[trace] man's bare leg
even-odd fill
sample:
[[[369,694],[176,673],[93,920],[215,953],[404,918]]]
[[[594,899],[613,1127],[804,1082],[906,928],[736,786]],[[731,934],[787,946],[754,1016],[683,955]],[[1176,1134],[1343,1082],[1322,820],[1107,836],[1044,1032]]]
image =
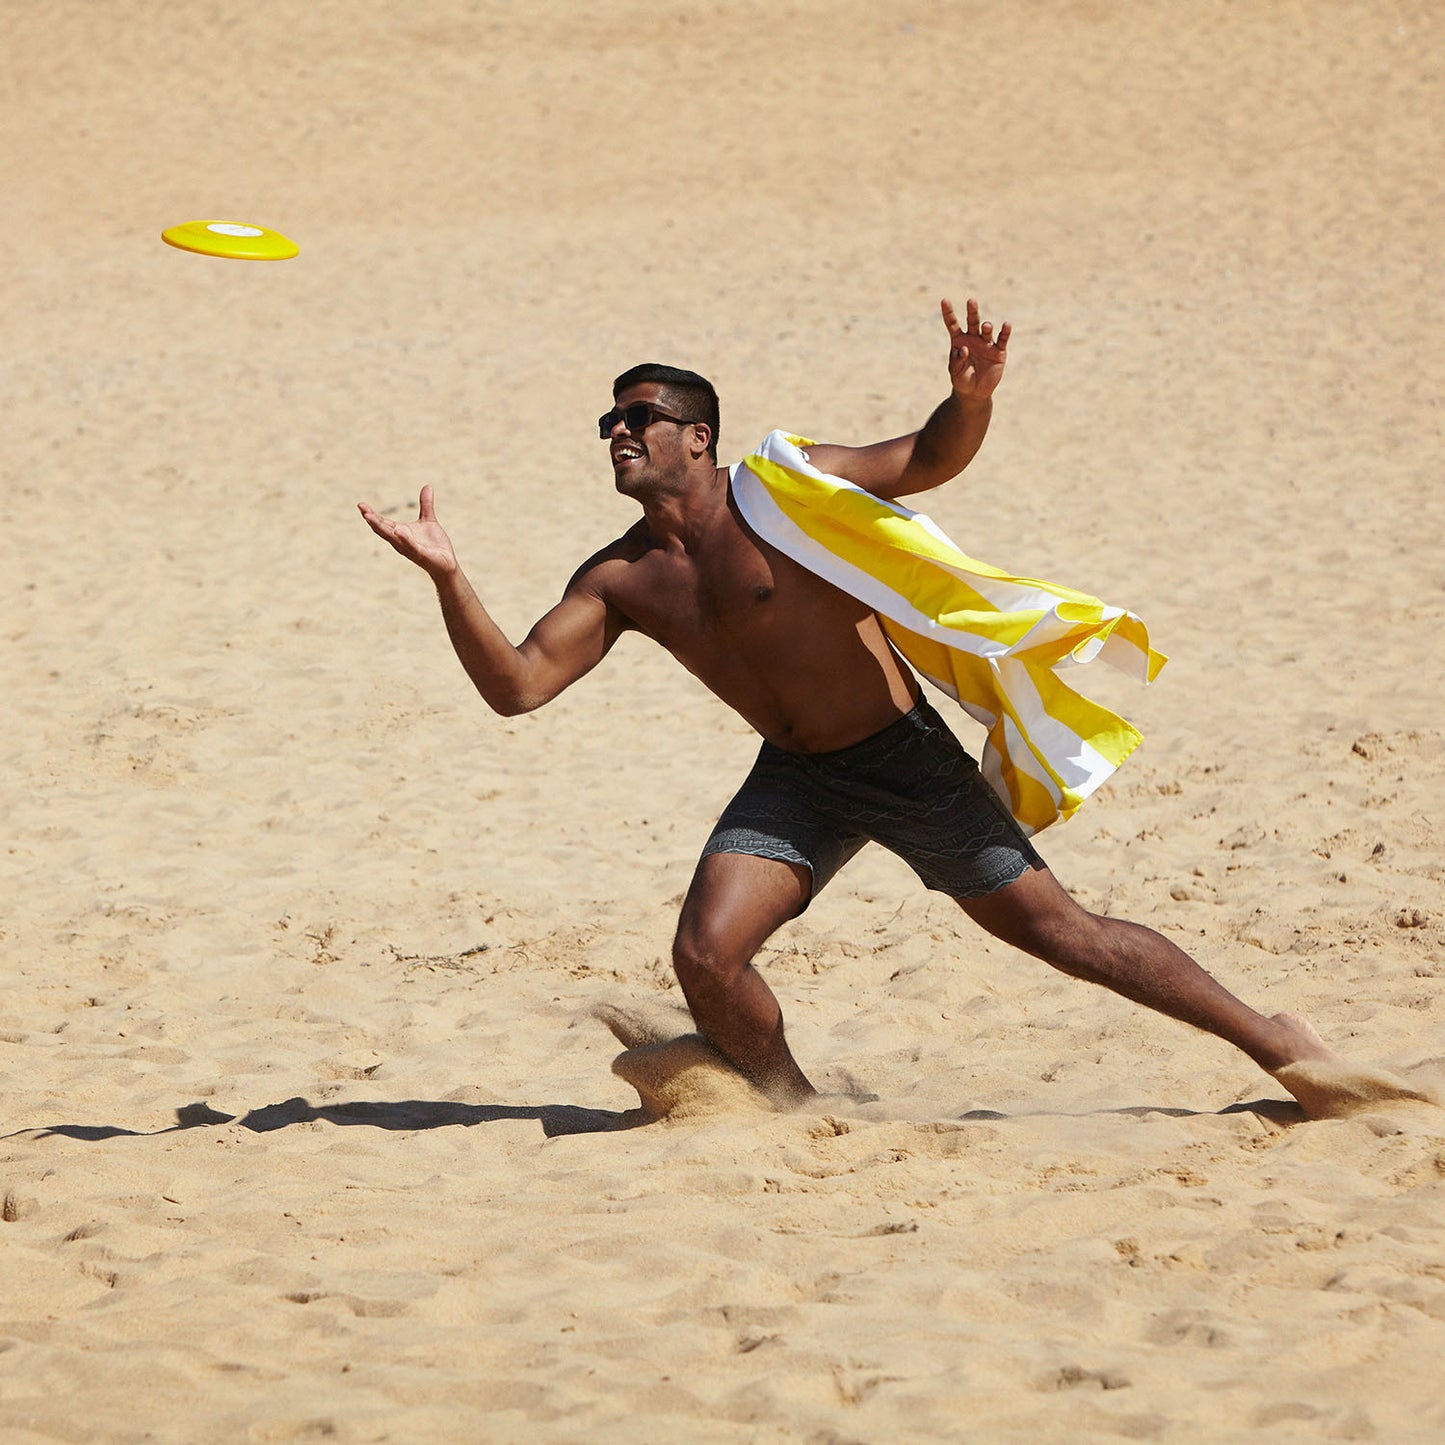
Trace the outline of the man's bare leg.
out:
[[[1135,1002],[1209,1032],[1237,1046],[1269,1074],[1305,1061],[1332,1062],[1338,1059],[1308,1023],[1292,1014],[1262,1015],[1238,999],[1167,938],[1141,925],[1091,914],[1070,898],[1048,869],[1034,869],[993,894],[960,902],[966,913],[991,934],[1073,976],[1102,985]]]
[[[810,896],[812,881],[808,868],[772,859],[736,854],[714,854],[700,861],[681,911],[673,955],[674,968],[700,1034],[779,1107],[791,1107],[817,1094],[786,1045],[780,1007],[775,996],[750,962],[760,947],[779,926],[796,915]]]

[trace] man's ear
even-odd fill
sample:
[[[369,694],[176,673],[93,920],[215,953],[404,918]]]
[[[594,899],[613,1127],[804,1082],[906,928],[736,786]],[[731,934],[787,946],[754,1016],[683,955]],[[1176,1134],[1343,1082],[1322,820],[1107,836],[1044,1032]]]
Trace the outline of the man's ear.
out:
[[[707,454],[712,441],[711,427],[705,422],[695,421],[690,424],[692,428],[694,439],[689,448],[695,459]]]

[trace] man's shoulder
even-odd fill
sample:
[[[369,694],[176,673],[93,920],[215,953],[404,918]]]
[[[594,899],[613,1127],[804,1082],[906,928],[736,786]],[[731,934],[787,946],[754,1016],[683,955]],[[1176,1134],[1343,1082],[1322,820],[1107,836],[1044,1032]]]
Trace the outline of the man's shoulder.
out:
[[[596,551],[581,564],[573,575],[569,587],[586,585],[599,590],[651,551],[654,545],[647,531],[644,520],[639,520],[623,534]]]
[[[620,536],[597,554],[600,559],[613,562],[628,563],[637,561],[654,549],[655,544],[648,530],[645,518],[640,518]]]

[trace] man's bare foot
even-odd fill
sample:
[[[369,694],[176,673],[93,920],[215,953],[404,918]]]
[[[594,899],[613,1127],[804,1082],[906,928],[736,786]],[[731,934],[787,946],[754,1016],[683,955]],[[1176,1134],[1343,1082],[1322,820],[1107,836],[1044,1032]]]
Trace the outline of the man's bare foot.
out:
[[[1337,1118],[1403,1104],[1441,1105],[1440,1099],[1427,1089],[1418,1088],[1390,1071],[1354,1064],[1329,1047],[1308,1022],[1294,1014],[1280,1013],[1270,1020],[1281,1029],[1281,1049],[1288,1061],[1268,1070],[1295,1098],[1307,1116],[1314,1119]]]
[[[1344,1063],[1342,1056],[1329,1047],[1310,1023],[1299,1015],[1286,1011],[1271,1016],[1270,1023],[1277,1027],[1279,1062],[1267,1070],[1274,1074],[1278,1068],[1306,1062],[1327,1063]]]

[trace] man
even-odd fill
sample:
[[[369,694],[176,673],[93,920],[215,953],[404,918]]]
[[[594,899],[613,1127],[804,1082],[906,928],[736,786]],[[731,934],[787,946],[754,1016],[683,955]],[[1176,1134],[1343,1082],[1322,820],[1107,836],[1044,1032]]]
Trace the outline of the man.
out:
[[[431,576],[457,656],[490,708],[506,716],[539,708],[593,668],[628,628],[653,637],[765,739],[756,765],[709,839],[683,904],[673,953],[676,973],[700,1034],[779,1106],[796,1105],[815,1093],[787,1047],[779,1003],[750,960],[868,838],[882,842],[907,860],[928,886],[947,893],[986,931],[1060,969],[1226,1039],[1298,1094],[1293,1066],[1339,1062],[1304,1020],[1288,1014],[1265,1017],[1237,999],[1166,938],[1137,924],[1090,914],[1069,897],[931,707],[870,608],[792,560],[749,530],[731,493],[728,468],[717,466],[718,406],[712,385],[694,373],[644,365],[619,376],[599,433],[609,442],[616,489],[641,504],[642,519],[580,566],[561,598],[516,648],[498,629],[463,574],[425,486],[416,522],[397,523],[359,505],[372,530]],[[970,299],[963,327],[945,299],[951,391],[918,432],[868,446],[809,445],[811,466],[889,500],[925,491],[956,477],[979,451],[1005,365],[1010,328],[983,322]]]

